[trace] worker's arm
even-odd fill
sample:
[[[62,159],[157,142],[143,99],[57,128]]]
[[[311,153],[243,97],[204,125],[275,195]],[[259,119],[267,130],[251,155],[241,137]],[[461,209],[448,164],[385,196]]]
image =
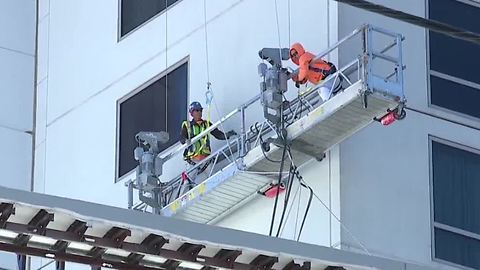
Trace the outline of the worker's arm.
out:
[[[304,82],[306,81],[308,72],[310,67],[309,68],[310,63],[314,56],[310,53],[307,52],[301,56],[299,60],[299,64],[298,81],[303,83]]]
[[[179,141],[180,141],[181,144],[185,144],[189,138],[188,137],[188,133],[186,125],[182,124],[182,127]]]
[[[232,130],[225,133],[220,130],[217,127],[210,132],[211,136],[212,134],[216,139],[221,140],[226,140],[232,136],[237,134],[236,133],[236,132]],[[211,122],[210,125],[212,125]]]

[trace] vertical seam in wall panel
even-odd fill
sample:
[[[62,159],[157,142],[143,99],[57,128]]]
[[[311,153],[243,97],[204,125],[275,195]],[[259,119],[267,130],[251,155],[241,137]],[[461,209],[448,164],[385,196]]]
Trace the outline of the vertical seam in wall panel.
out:
[[[48,6],[48,28],[46,32],[47,37],[46,42],[47,42],[46,47],[46,84],[45,92],[46,90],[45,99],[45,128],[44,150],[43,171],[43,193],[45,193],[46,185],[47,158],[48,142],[48,105],[49,83],[49,75],[50,43],[50,39],[51,19],[50,21],[51,15],[51,1],[49,1]]]
[[[35,152],[36,146],[35,148],[36,140],[36,122],[37,112],[36,114],[37,106],[37,88],[38,68],[37,70],[38,62],[38,40],[39,18],[39,0],[35,0],[35,32],[34,49],[33,82],[32,88],[33,92],[32,117],[32,129],[30,135],[32,137],[31,142],[31,168],[30,191],[33,192],[34,190],[35,164]],[[26,267],[27,270],[30,270],[32,262],[30,256],[27,256]]]
[[[329,149],[328,154],[328,160],[329,162],[328,167],[329,173],[328,171],[329,187],[329,207],[333,212],[332,207],[332,198],[331,200],[332,194],[331,173],[331,152]],[[330,230],[329,239],[329,246],[332,247],[332,214],[330,214],[329,217],[329,232]]]
[[[330,11],[329,7],[330,1],[326,0],[327,20],[327,48],[330,48],[330,29],[331,25],[330,22]],[[332,152],[328,151],[328,163],[329,161],[328,168],[328,178],[329,184],[328,182],[329,190],[329,208],[332,209],[331,200],[331,153]],[[331,214],[329,214],[329,245],[331,248],[332,244],[332,223]],[[330,53],[328,56],[328,61],[331,61],[330,57]]]
[[[327,46],[329,49],[331,45],[330,34],[330,30],[331,26],[330,21],[330,0],[326,0],[327,2]],[[328,55],[328,61],[331,61],[330,52]]]
[[[38,46],[39,14],[39,0],[36,0],[35,3],[36,12],[35,29],[35,46],[34,67],[33,90],[33,119],[31,137],[32,135],[32,143],[31,147],[32,151],[31,153],[32,157],[31,162],[31,176],[30,191],[33,192],[34,190],[35,163],[36,128],[37,108],[37,93],[38,87],[37,83],[38,75]]]

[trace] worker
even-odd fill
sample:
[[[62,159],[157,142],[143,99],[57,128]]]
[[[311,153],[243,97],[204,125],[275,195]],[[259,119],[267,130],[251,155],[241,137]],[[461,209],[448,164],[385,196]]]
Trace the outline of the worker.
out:
[[[320,59],[314,61],[315,55],[309,52],[306,52],[303,46],[299,43],[294,43],[289,50],[290,58],[292,62],[299,66],[299,71],[297,75],[292,78],[295,82],[297,87],[302,84],[309,82],[313,84],[317,84],[328,77],[329,75],[334,74],[337,70],[334,64]],[[334,80],[332,79],[327,82],[319,89],[320,95],[323,101],[330,99],[331,94],[335,94],[333,87]]]
[[[195,101],[190,104],[189,108],[189,112],[192,118],[191,122],[183,121],[181,130],[180,141],[183,144],[190,144],[190,141],[196,136],[211,126],[211,122],[202,119],[203,106],[199,102]],[[194,166],[199,162],[208,157],[211,153],[211,151],[209,135],[208,134],[184,150],[184,159],[190,166]],[[217,139],[222,140],[226,140],[238,133],[232,130],[225,133],[216,128],[209,133]],[[210,162],[208,161],[192,175],[189,175],[192,181],[197,182],[198,174],[202,173],[208,166]]]

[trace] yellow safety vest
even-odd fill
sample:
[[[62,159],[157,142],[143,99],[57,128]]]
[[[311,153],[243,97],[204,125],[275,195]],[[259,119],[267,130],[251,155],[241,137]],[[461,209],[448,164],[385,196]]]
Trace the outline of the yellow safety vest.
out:
[[[189,159],[196,156],[203,155],[207,156],[211,154],[210,144],[209,139],[209,135],[206,135],[189,147],[184,155],[185,159]],[[185,121],[182,123],[182,127],[185,126],[187,130],[188,135],[188,139],[192,139],[199,134],[208,128],[211,124],[207,121],[203,121],[201,124]]]

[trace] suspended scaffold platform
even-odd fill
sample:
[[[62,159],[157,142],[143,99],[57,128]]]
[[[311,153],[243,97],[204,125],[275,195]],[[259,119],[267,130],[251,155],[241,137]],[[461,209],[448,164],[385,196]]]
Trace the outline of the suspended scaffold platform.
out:
[[[328,150],[376,120],[386,124],[405,117],[405,103],[403,78],[402,45],[403,37],[399,34],[368,25],[363,25],[316,57],[320,59],[347,42],[359,40],[360,54],[351,59],[334,74],[329,76],[320,84],[306,89],[284,109],[284,118],[287,123],[286,132],[292,161],[297,168],[312,159],[321,160]],[[167,216],[202,223],[214,223],[258,195],[258,192],[277,180],[280,165],[270,160],[281,160],[283,145],[265,143],[269,140],[274,141],[278,136],[273,125],[268,121],[257,123],[247,129],[245,111],[260,101],[259,95],[225,116],[192,140],[191,144],[232,117],[239,114],[241,121],[241,133],[237,139],[229,142],[189,171],[193,171],[207,162],[211,162],[213,166],[207,179],[187,192],[181,191],[182,179],[180,175],[168,182],[159,186],[155,193],[157,213]],[[331,84],[330,94],[334,92],[334,88],[338,88],[340,83],[343,88],[324,103],[319,95],[319,88]],[[186,146],[181,146],[163,157],[166,161],[175,155],[181,155]],[[388,43],[380,48],[375,47],[377,39],[388,40]],[[129,182],[130,193],[137,183]],[[131,202],[130,208],[141,208],[142,204],[134,206]],[[277,175],[268,173],[277,171]]]

